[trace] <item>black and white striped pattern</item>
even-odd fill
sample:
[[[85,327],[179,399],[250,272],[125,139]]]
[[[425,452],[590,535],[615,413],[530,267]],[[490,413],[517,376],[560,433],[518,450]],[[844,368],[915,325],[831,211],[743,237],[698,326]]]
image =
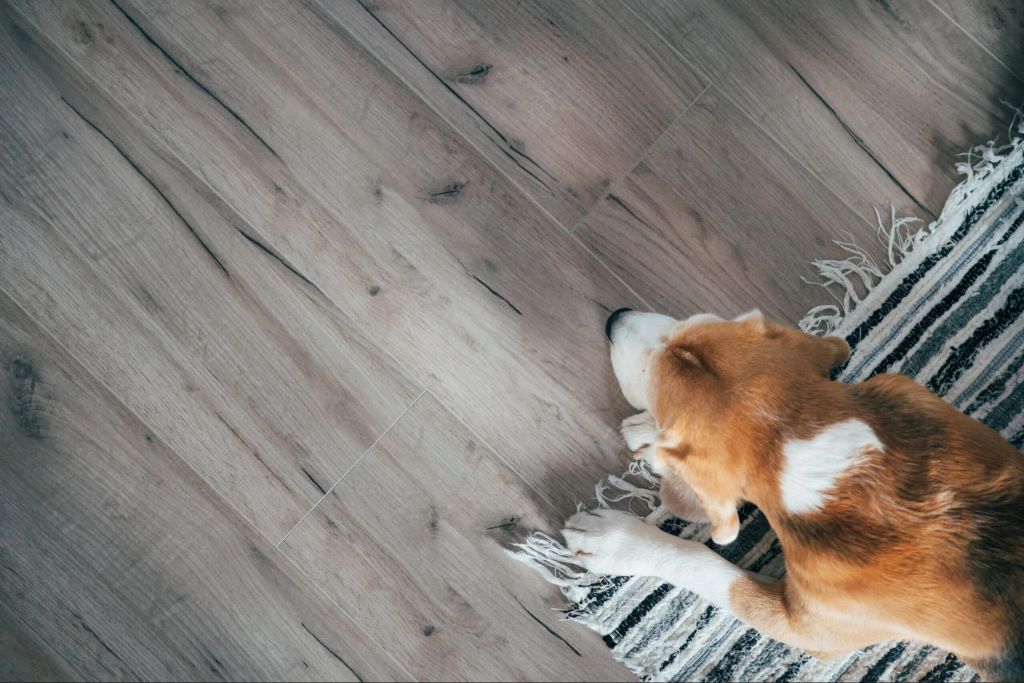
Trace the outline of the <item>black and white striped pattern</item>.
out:
[[[980,162],[960,166],[967,179],[956,188],[937,222],[913,236],[902,235],[903,222],[894,222],[889,243],[896,252],[890,272],[879,279],[870,275],[881,270],[859,256],[844,262],[824,261],[818,265],[828,284],[841,288],[840,306],[818,306],[801,324],[804,330],[844,335],[854,352],[837,377],[852,383],[885,371],[909,374],[956,406],[999,431],[1020,449],[1024,438],[1024,315],[1024,144],[1015,143],[1005,149],[979,148]],[[879,645],[839,661],[822,662],[761,635],[687,591],[651,579],[618,577],[606,579],[574,570],[567,554],[554,540],[536,535],[527,541],[518,557],[546,574],[576,604],[569,617],[599,631],[615,655],[645,680],[815,680],[912,680],[949,681],[976,680],[976,674],[950,654],[908,642]],[[784,570],[781,548],[761,513],[749,506],[741,510],[742,529],[737,542],[715,550],[745,568],[780,577]],[[649,492],[614,476],[598,487],[599,501],[650,502]],[[710,543],[707,527],[674,520],[664,509],[653,505],[648,519],[669,532]],[[872,283],[869,293],[859,292],[853,282]]]

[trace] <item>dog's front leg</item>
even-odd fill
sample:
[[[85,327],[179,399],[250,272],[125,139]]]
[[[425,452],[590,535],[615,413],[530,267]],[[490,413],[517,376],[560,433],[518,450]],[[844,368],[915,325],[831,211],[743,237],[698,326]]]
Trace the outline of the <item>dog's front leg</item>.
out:
[[[674,537],[630,514],[602,508],[593,512],[580,512],[568,519],[562,532],[570,549],[584,567],[595,573],[628,576],[650,576],[693,591],[716,606],[725,609],[766,636],[806,650],[823,659],[835,657],[872,643],[893,638],[894,634],[867,628],[861,623],[853,632],[833,625],[819,617],[813,617],[800,606],[801,601],[786,596],[787,586],[785,579],[776,580],[740,569],[702,544]]]
[[[575,553],[579,562],[594,573],[630,576],[652,576],[693,591],[719,607],[730,609],[730,590],[735,582],[746,577],[747,573],[724,559],[702,544],[674,537],[630,514],[607,509],[590,512],[580,512],[568,519],[562,532],[569,549]]]

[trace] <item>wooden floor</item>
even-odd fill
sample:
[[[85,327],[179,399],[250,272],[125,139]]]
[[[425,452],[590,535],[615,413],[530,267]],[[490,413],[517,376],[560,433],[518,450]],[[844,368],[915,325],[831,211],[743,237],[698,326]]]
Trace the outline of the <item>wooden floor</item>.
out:
[[[1024,6],[1015,0],[772,0],[330,1],[10,0],[0,8],[0,679],[629,679],[595,634],[559,619],[560,594],[502,552],[528,529],[553,530],[603,474],[622,470],[627,458],[615,428],[629,410],[615,388],[602,335],[603,319],[618,306],[732,314],[756,306],[790,323],[827,295],[805,282],[811,259],[838,254],[832,239],[854,239],[879,255],[873,208],[933,218],[956,179],[952,164],[969,145],[1003,134],[1024,95]]]

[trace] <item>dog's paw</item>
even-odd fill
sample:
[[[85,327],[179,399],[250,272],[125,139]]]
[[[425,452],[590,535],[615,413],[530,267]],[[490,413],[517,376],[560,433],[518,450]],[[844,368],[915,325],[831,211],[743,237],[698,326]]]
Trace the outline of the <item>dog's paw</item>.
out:
[[[658,528],[629,513],[606,509],[601,509],[591,512],[579,512],[568,519],[562,532],[568,547],[575,555],[578,562],[591,572],[602,574],[626,576],[643,575],[654,575],[654,561],[662,549],[678,541]]]
[[[634,459],[644,461],[652,471],[659,475],[664,473],[656,458],[656,446],[658,438],[658,428],[650,412],[646,411],[624,419],[621,425],[620,430],[628,449],[633,453]]]
[[[636,452],[647,446],[652,446],[656,443],[658,435],[658,428],[652,415],[648,410],[626,418],[621,423],[620,431],[630,451]]]

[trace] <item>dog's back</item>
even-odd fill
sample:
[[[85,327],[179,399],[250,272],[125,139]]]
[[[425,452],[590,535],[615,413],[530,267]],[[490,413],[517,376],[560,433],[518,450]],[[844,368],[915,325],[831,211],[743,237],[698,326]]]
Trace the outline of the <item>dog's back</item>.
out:
[[[860,565],[857,572],[874,578],[863,584],[892,619],[923,639],[964,654],[989,675],[1003,679],[1024,680],[1024,466],[1023,455],[990,428],[956,410],[913,380],[897,375],[881,375],[848,389],[859,413],[886,446],[845,475],[830,506],[816,522],[822,525],[814,534],[815,517],[785,523],[804,542]]]

